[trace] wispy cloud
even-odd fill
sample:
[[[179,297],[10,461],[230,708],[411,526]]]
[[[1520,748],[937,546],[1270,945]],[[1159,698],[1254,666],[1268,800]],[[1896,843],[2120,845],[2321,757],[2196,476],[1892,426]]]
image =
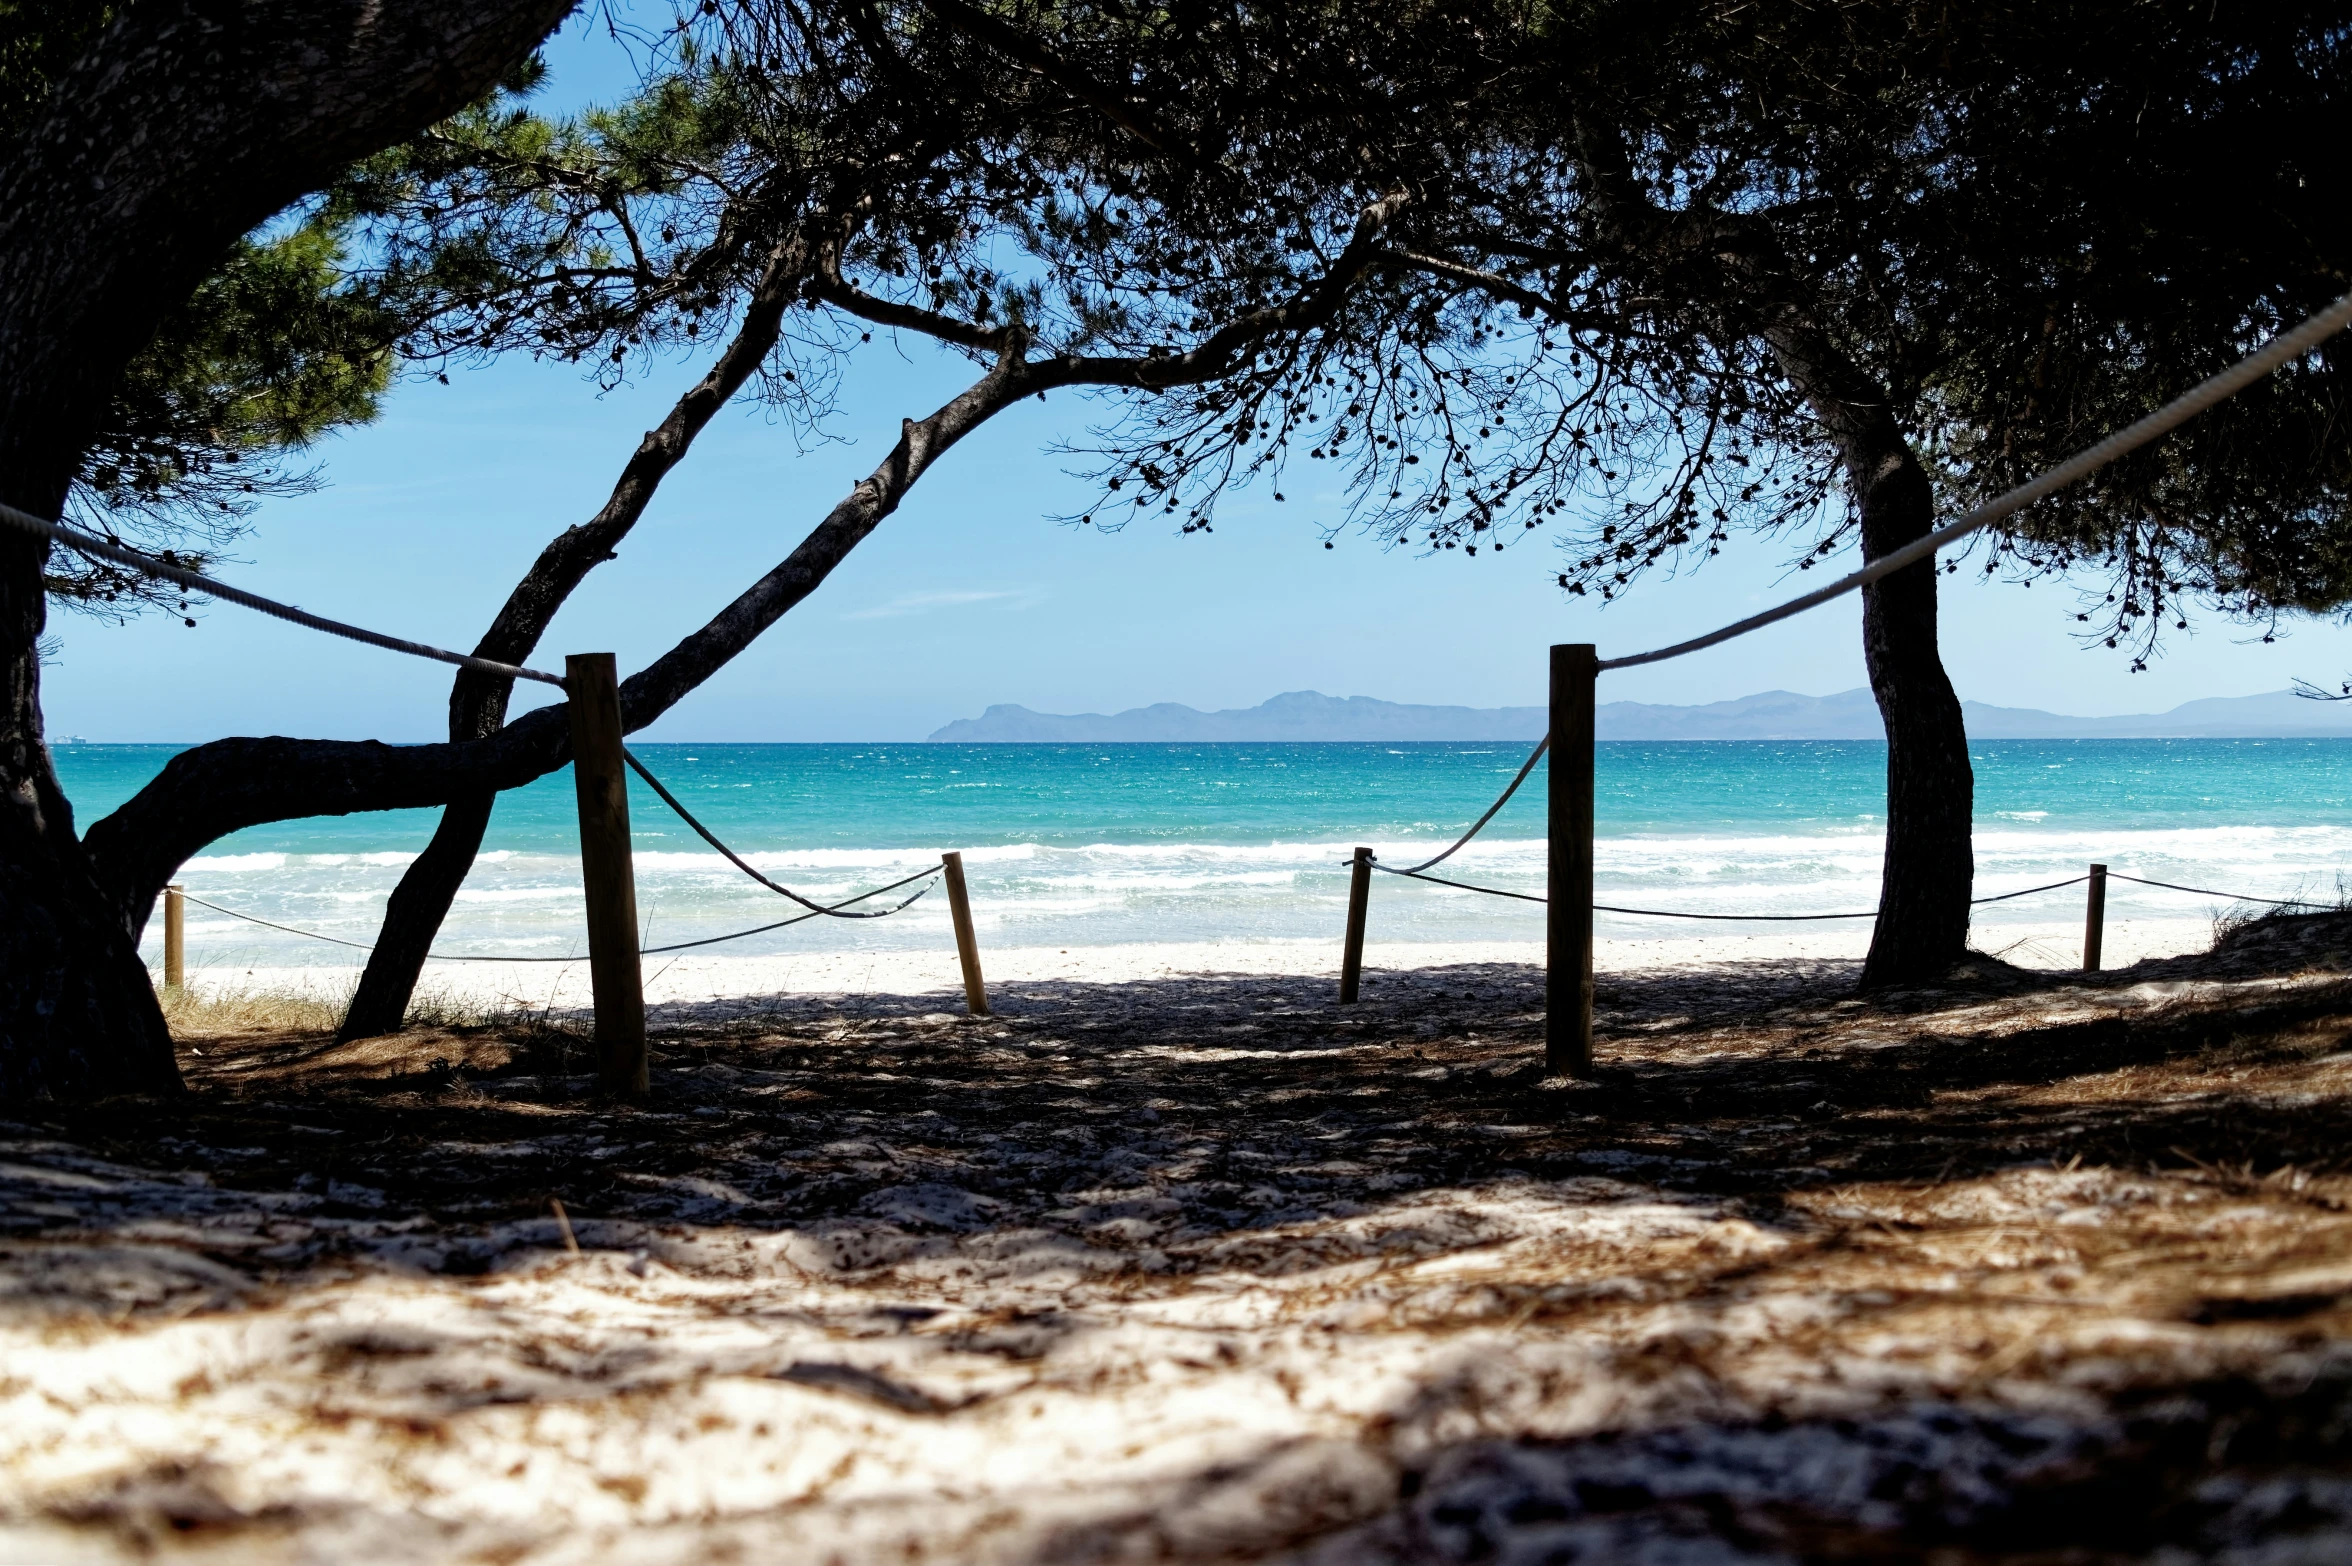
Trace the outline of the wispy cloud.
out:
[[[1027,608],[1041,599],[1042,595],[1035,587],[1000,590],[951,590],[905,594],[874,606],[844,614],[845,620],[868,620],[923,615],[937,610],[987,603],[1003,603],[1010,608]]]

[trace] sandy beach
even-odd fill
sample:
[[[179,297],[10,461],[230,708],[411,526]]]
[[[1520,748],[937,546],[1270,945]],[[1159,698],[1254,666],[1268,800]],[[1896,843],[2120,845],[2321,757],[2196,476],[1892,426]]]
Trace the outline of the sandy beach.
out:
[[[954,952],[937,950],[887,950],[746,957],[690,954],[645,960],[648,1003],[674,1016],[729,1009],[785,996],[951,996],[961,985]],[[1337,941],[1249,941],[984,949],[983,968],[991,984],[1057,982],[1113,984],[1191,975],[1242,975],[1336,979],[1340,954]],[[1647,939],[1602,939],[1596,943],[1595,970],[1605,973],[1686,970],[1763,962],[1860,960],[1868,946],[1867,926],[1794,926],[1794,933],[1676,936]],[[587,964],[432,963],[419,995],[461,1008],[567,1013],[589,1005]],[[189,984],[202,993],[296,995],[336,1001],[348,995],[356,965],[287,966],[192,967]],[[1528,940],[1435,944],[1367,943],[1367,973],[1400,973],[1463,965],[1543,963],[1542,945]],[[2028,969],[2063,971],[2079,965],[2082,934],[2080,922],[1979,925],[1972,939],[1977,949]],[[2110,920],[2105,936],[2106,967],[2203,951],[2215,934],[2210,918]]]
[[[1004,979],[996,1018],[965,1018],[930,994],[779,995],[698,1019],[683,1002],[658,1029],[649,1104],[598,1101],[578,1025],[517,1018],[338,1045],[321,1032],[225,1024],[182,1033],[185,1102],[114,1100],[0,1126],[0,1562],[507,1563],[770,1561],[1501,1563],[1908,1559],[1957,1542],[1988,1561],[2022,1537],[2069,1560],[2320,1562],[2352,1544],[2352,1219],[2341,1151],[2352,1134],[2352,917],[2257,926],[2214,952],[2085,977],[1982,964],[1940,987],[1864,999],[1843,957],[1659,964],[1603,974],[1593,1079],[1544,1075],[1540,969],[1511,961],[1389,968],[1344,1010],[1321,978],[1235,972],[1225,947],[1219,976]]]

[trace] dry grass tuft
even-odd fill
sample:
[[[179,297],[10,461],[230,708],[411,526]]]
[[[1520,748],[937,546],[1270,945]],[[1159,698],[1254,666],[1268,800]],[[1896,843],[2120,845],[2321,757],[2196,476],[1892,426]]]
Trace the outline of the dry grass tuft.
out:
[[[298,990],[157,988],[166,1023],[176,1039],[209,1039],[269,1034],[300,1036],[334,1032],[348,1007],[356,982],[340,980]],[[545,1025],[540,1017],[509,1002],[470,999],[458,993],[426,991],[413,998],[405,1025],[412,1030],[495,1028],[526,1031]]]
[[[168,1025],[176,1038],[217,1038],[262,1033],[330,1033],[338,1023],[349,1000],[348,986],[339,991],[276,992],[259,990],[199,990],[161,986],[157,993]]]
[[[2352,879],[2340,872],[2336,876],[2332,890],[2314,890],[2303,903],[2266,907],[2243,903],[2235,905],[2213,918],[2213,946],[2215,950],[2292,932],[2309,923],[2352,911]]]

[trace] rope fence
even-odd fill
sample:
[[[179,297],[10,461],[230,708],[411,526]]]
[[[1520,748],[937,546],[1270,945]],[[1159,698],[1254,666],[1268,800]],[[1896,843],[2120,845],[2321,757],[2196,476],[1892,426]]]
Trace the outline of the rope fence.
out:
[[[1827,913],[1725,913],[1637,908],[1595,903],[1593,911],[1635,916],[1733,922],[1803,922],[1877,918],[1879,910]],[[2106,878],[2167,890],[2274,907],[2329,908],[2336,905],[2304,899],[2275,899],[2180,885],[2105,871]],[[1392,875],[1501,898],[1548,904],[1550,898],[1428,875],[1415,868],[1399,868],[1381,864],[1375,856],[1368,861],[1373,869]],[[2084,884],[2094,879],[2091,873],[2033,887],[1970,899],[1970,907],[1998,903]]]
[[[2109,871],[2110,878],[2163,889],[2242,902],[2257,903],[2275,907],[2299,907],[2317,909],[2331,908],[2333,904],[2297,899],[2273,899],[2253,897],[2245,894],[2228,893],[2140,878]]]
[[[666,954],[741,939],[823,917],[863,919],[885,918],[903,911],[926,895],[945,872],[944,864],[927,866],[903,878],[831,904],[820,903],[778,883],[754,868],[696,817],[632,752],[621,751],[627,764],[686,823],[740,871],[767,890],[802,905],[811,912],[727,934],[660,946],[636,948],[639,956]],[[172,894],[214,912],[293,935],[372,953],[374,945],[285,925],[213,903],[175,887]],[[583,960],[579,955],[551,956],[431,952],[427,960],[455,962],[572,963]],[[932,882],[893,907],[880,910],[849,912],[853,906],[928,877]]]
[[[847,904],[823,905],[770,879],[747,862],[690,812],[634,753],[624,748],[623,757],[627,764],[684,822],[739,870],[765,888],[812,910],[811,917],[824,916],[861,919],[883,918],[902,910],[907,904],[888,910],[852,913],[844,912]],[[933,873],[927,870],[917,875]]]
[[[1875,913],[1723,915],[1612,907],[1593,903],[1593,780],[1597,676],[1696,653],[1778,623],[1934,558],[1938,551],[2026,508],[2152,442],[2352,326],[2351,293],[2155,411],[1958,519],[1819,588],[1694,638],[1643,652],[1603,660],[1589,643],[1553,646],[1551,727],[1492,805],[1443,852],[1410,868],[1382,866],[1362,847],[1355,856],[1341,999],[1356,998],[1368,887],[1373,869],[1478,893],[1547,905],[1547,1066],[1556,1074],[1587,1075],[1591,1065],[1593,913],[1692,919],[1802,921],[1876,917]],[[48,542],[322,633],[503,678],[541,682],[565,690],[572,735],[601,1084],[610,1092],[640,1098],[647,1090],[641,956],[733,940],[818,917],[886,918],[924,895],[920,891],[894,909],[851,911],[851,905],[921,878],[928,870],[844,902],[827,906],[768,879],[717,838],[623,744],[613,655],[572,655],[563,676],[444,649],[313,614],[76,528],[0,503],[0,524]],[[634,769],[695,831],[745,874],[809,912],[750,930],[652,949],[637,946],[633,860],[628,835],[626,771]],[[1549,794],[1549,896],[1539,897],[1426,875],[1486,829],[1548,751],[1555,761]],[[959,853],[942,858],[971,1011],[987,1014]],[[2107,867],[2094,865],[2088,877],[1979,900],[1987,903],[2090,882],[2084,965],[2095,968]],[[299,930],[202,902],[204,907],[273,928],[363,950],[361,943]],[[2127,876],[2124,881],[2205,896],[2234,896]],[[452,954],[450,961],[571,961],[578,960]],[[2276,907],[2317,906],[2293,900],[2243,898]],[[168,905],[167,933],[178,930],[178,908]],[[181,971],[176,952],[166,959],[172,983]]]
[[[1405,869],[1375,864],[1369,849],[1357,849],[1341,985],[1342,999],[1353,999],[1360,980],[1360,944],[1371,873],[1375,868],[1476,892],[1547,904],[1546,1065],[1556,1075],[1589,1076],[1592,1054],[1594,913],[1603,911],[1643,917],[1802,920],[1876,918],[1876,914],[1733,916],[1608,907],[1592,899],[1596,690],[1599,674],[1665,661],[1712,648],[1843,597],[1892,574],[1933,561],[1938,551],[2046,498],[2170,432],[2352,326],[2352,294],[2346,295],[2153,412],[2003,495],[1828,584],[1701,635],[1644,652],[1603,659],[1592,644],[1558,644],[1551,648],[1551,724],[1511,782],[1465,833],[1436,857]],[[1549,897],[1509,892],[1420,874],[1461,850],[1490,823],[1548,750],[1555,757],[1548,808]],[[2084,966],[2097,968],[2106,868],[2091,868]],[[2314,906],[2291,901],[2247,898],[2273,907]],[[2228,895],[2144,882],[2212,896]]]
[[[936,878],[941,870],[934,864],[896,882],[868,890],[844,901],[778,921],[720,935],[667,945],[638,947],[639,956],[658,955],[737,940],[827,916],[844,916],[839,911],[927,877]],[[177,888],[174,893],[188,902],[213,912],[292,935],[372,953],[375,944],[359,942],[275,922],[215,903]],[[435,952],[428,952],[429,961],[495,963],[568,964],[587,960],[579,953],[562,956]],[[891,909],[846,917],[885,917],[903,910],[932,890],[930,885]]]
[[[1650,651],[1594,661],[1595,674],[1668,660],[1716,646],[1842,597],[1884,577],[1932,558],[1938,551],[2075,482],[2169,432],[2284,365],[2308,353],[2352,324],[2352,293],[2151,414],[1991,502],[1844,577],[1769,609],[1694,638]],[[1411,868],[1423,871],[1452,856],[1480,833],[1522,785],[1553,742],[1548,732],[1494,802],[1461,837],[1438,855]]]
[[[1970,908],[2000,903],[2088,884],[2081,969],[2095,972],[2101,968],[2106,884],[2109,878],[2169,891],[2279,909],[2327,910],[2345,906],[2343,902],[2269,898],[2188,886],[2112,872],[2105,864],[2092,864],[2086,874],[1969,900]],[[1347,865],[1354,871],[1342,958],[1340,995],[1343,1002],[1355,1001],[1360,989],[1371,871],[1375,871],[1477,894],[1550,905],[1551,898],[1426,874],[1421,869],[1380,865],[1372,848],[1359,847]],[[1592,902],[1586,905],[1583,956],[1587,976],[1590,972],[1591,950],[1589,915],[1593,913],[1728,923],[1818,922],[1878,918],[1878,910],[1824,913],[1728,913],[1629,907]]]

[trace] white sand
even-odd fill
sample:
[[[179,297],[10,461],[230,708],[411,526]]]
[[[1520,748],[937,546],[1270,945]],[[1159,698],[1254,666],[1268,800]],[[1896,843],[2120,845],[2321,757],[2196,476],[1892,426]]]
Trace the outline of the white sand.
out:
[[[2170,1078],[2052,1066],[2053,1080],[1966,1100],[1943,1119],[1866,1088],[1851,1111],[1811,1100],[1829,1081],[1954,1083],[1934,1062],[2016,1029],[2150,1017],[2180,1002],[2180,982],[1960,1002],[1888,1022],[1832,1003],[1772,1025],[1655,1033],[1615,1057],[1621,1085],[1691,1074],[1746,1093],[1690,1126],[1658,1119],[1671,1100],[1538,1079],[1527,983],[1397,978],[1342,1020],[1298,984],[1164,986],[1156,1000],[1098,991],[980,1025],[947,1014],[823,1017],[671,1065],[657,1105],[613,1111],[534,1079],[485,1077],[442,1094],[270,1096],[224,1073],[154,1150],[88,1148],[57,1127],[0,1126],[0,1563],[616,1566],[1289,1562],[1289,1566],[1774,1566],[1799,1558],[1912,1558],[1984,1518],[2049,1559],[2091,1556],[2053,1526],[2169,1504],[2153,1557],[2125,1539],[2096,1559],[2285,1566],[2352,1559],[2352,1493],[2329,1446],[2352,1404],[2348,1317],[2304,1307],[2351,1288],[2352,1211],[2341,1179],[2080,1156],[2087,1121],[2161,1147],[2204,1103],[2209,1153],[2225,1116],[2325,1148],[2352,1090],[2334,1019],[2307,1055],[2220,1052]],[[1840,1153],[1925,1137],[1999,1167],[1946,1181]],[[1680,1016],[1708,985],[1673,975],[1649,983],[1649,1022]],[[570,1256],[545,1197],[561,1190],[584,1255]],[[2245,983],[2239,1006],[2278,1002],[2274,976]],[[1238,946],[1162,956],[1233,966]],[[2214,1297],[2246,1309],[2201,1326]]]
[[[687,1007],[785,994],[823,995],[955,993],[961,982],[952,949],[728,956],[695,954],[647,960],[647,999],[658,1006]],[[1337,940],[1247,941],[984,950],[983,963],[989,983],[1118,982],[1203,973],[1337,975],[1340,953]],[[1868,926],[1859,924],[1792,926],[1787,934],[1672,935],[1648,939],[1605,938],[1596,943],[1596,968],[1611,973],[1785,959],[1860,960],[1868,946]],[[503,1003],[523,1009],[564,1011],[589,1005],[588,965],[584,961],[562,964],[433,963],[419,994],[468,1005]],[[191,968],[190,987],[207,994],[250,992],[346,997],[357,976],[356,966],[237,966]],[[2082,926],[2067,922],[1978,924],[1971,937],[1975,947],[2027,968],[2071,969],[2080,962]],[[1529,940],[1438,944],[1367,944],[1368,970],[1413,970],[1462,964],[1543,963],[1543,944]],[[2105,935],[2105,967],[2206,950],[2213,924],[2201,919],[2110,920]]]

